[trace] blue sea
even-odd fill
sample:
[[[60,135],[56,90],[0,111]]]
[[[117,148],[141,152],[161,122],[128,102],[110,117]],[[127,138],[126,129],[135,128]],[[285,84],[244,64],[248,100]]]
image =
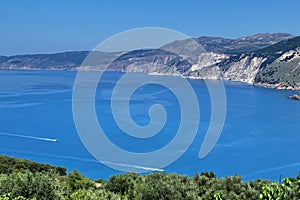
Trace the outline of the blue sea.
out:
[[[295,176],[300,172],[300,102],[286,98],[294,92],[261,88],[239,83],[225,82],[225,87],[227,99],[227,110],[225,124],[219,140],[211,152],[204,159],[199,159],[198,154],[210,122],[211,112],[210,96],[204,80],[188,80],[196,93],[199,102],[200,118],[197,135],[186,152],[172,164],[159,170],[171,173],[177,173],[192,176],[197,172],[212,171],[219,177],[223,177],[237,174],[242,176],[243,180],[258,179],[256,178],[276,180],[280,177]],[[72,91],[76,75],[75,71],[17,71],[1,70],[0,75],[0,154],[66,167],[68,171],[76,169],[85,175],[93,179],[107,179],[112,175],[122,173],[99,162],[91,155],[82,143],[75,127],[72,110]],[[180,106],[173,93],[166,88],[155,84],[149,84],[140,88],[134,93],[130,102],[130,113],[135,123],[143,126],[149,123],[148,109],[154,104],[160,104],[165,107],[168,116],[165,126],[157,136],[146,139],[135,138],[123,133],[115,122],[110,105],[110,100],[115,84],[123,73],[110,72],[105,74],[97,90],[95,106],[100,124],[110,140],[119,147],[130,152],[141,153],[154,151],[163,147],[175,136],[180,122]],[[152,168],[145,163],[145,167]]]

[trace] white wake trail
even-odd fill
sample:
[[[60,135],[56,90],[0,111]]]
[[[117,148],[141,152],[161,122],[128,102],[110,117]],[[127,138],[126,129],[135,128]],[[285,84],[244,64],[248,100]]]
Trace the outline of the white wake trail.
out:
[[[101,161],[102,163],[107,164],[119,166],[131,168],[141,169],[147,171],[155,171],[162,172],[165,170],[163,169],[150,167],[144,166],[133,165],[120,163],[116,163],[107,161]]]
[[[17,134],[4,132],[0,132],[0,135],[14,137],[16,137],[30,139],[45,141],[52,142],[56,142],[59,141],[55,138],[51,138],[39,137],[27,135]]]
[[[147,171],[153,171],[162,172],[165,170],[163,169],[145,166],[134,165],[121,163],[117,163],[108,161],[99,161],[104,164],[108,164],[118,166],[127,167],[125,168],[141,169]],[[0,136],[3,135],[3,136],[16,137],[30,139],[46,141],[51,142],[56,142],[59,141],[55,138],[36,137],[36,136],[25,135],[10,133],[4,132],[0,132]],[[69,156],[65,156],[53,154],[47,154],[50,157],[54,157],[68,159],[77,160],[87,162],[100,162],[96,160],[94,160],[81,158],[77,157]],[[42,155],[39,153],[33,153],[35,154]],[[46,154],[42,154],[45,155],[47,155]]]
[[[52,158],[73,160],[82,162],[101,163],[105,164],[104,163],[112,165],[121,166],[128,168],[137,169],[141,169],[147,171],[160,172],[164,172],[164,169],[150,167],[144,166],[132,165],[128,164],[118,163],[107,161],[99,161],[95,159],[84,158],[80,157],[64,155],[59,155],[57,154],[36,152],[22,151],[16,151],[14,152],[21,153],[26,153],[30,154],[35,155]]]

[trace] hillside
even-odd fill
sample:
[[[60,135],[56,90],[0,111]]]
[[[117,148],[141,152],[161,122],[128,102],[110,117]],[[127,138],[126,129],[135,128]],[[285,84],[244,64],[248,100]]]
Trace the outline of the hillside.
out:
[[[268,58],[263,64],[259,72],[256,77],[255,81],[257,85],[264,85],[270,87],[274,87],[280,89],[300,89],[300,37],[295,37],[295,38],[283,41],[276,44],[263,49],[256,52],[256,54],[263,56],[267,56]]]
[[[229,39],[217,37],[209,37],[203,36],[199,38],[175,41],[163,46],[159,49],[144,49],[127,52],[117,52],[113,53],[80,51],[51,54],[22,55],[10,56],[0,56],[0,69],[45,70],[101,70],[108,66],[107,70],[111,71],[126,72],[140,72],[152,74],[169,75],[178,75],[190,78],[207,79],[221,79],[233,81],[240,81],[260,86],[282,89],[300,89],[299,76],[299,55],[300,37],[293,37],[292,35],[284,33],[264,33],[235,39]],[[91,56],[88,62],[83,62],[87,55]]]
[[[43,164],[23,159],[19,159],[6,156],[2,155],[0,155],[0,174],[7,174],[11,173],[15,171],[25,171],[27,170],[33,173],[40,172],[51,172],[56,173],[60,175],[66,175],[66,169],[62,167],[50,166],[52,165],[47,164]]]
[[[295,37],[290,39],[284,40],[259,50],[253,52],[230,56],[218,63],[203,67],[203,65],[199,64],[194,67],[195,70],[191,70],[188,76],[216,79],[221,79],[233,81],[240,81],[259,86],[281,89],[286,89],[299,90],[300,86],[299,81],[300,81],[299,70],[300,61],[299,57],[300,37]]]
[[[220,54],[235,54],[250,53],[257,50],[287,39],[293,38],[295,36],[285,33],[276,33],[272,34],[268,33],[261,33],[256,35],[243,37],[236,39],[229,39],[218,37],[212,37],[204,36],[193,39],[197,42],[208,52],[212,52]],[[162,49],[167,49],[173,51],[179,48],[186,49],[190,49],[191,44],[190,39],[186,39],[188,40],[176,41],[172,42],[162,47]]]
[[[293,37],[292,35],[284,33],[277,33],[273,34],[265,33],[260,33],[262,34],[258,34],[251,36],[243,37],[236,39],[213,38],[207,37],[200,37],[195,40],[207,50],[205,51],[211,52],[229,54],[235,54],[250,53],[256,50],[261,49],[270,45],[274,44],[283,40],[289,39]]]
[[[210,200],[233,199],[246,200],[253,199],[260,199],[264,200],[271,199],[300,199],[299,187],[300,175],[295,178],[285,178],[282,183],[268,181],[259,179],[247,182],[243,181],[241,177],[237,175],[218,178],[213,172],[209,172],[196,173],[192,178],[184,175],[165,173],[152,173],[145,175],[141,175],[136,173],[132,173],[113,175],[107,180],[97,180],[93,181],[81,174],[75,170],[68,173],[68,175],[57,173],[57,171],[52,171],[37,169],[31,172],[30,168],[16,168],[16,163],[7,163],[8,168],[14,168],[14,170],[9,172],[2,172],[0,175],[0,200],[27,200],[31,199],[46,200],[84,200],[88,199],[93,200],[103,199],[112,200],[145,200],[143,199],[152,200],[162,199],[169,200],[185,200],[206,199]],[[1,163],[8,160],[19,163],[23,163],[23,160],[8,157],[0,156]],[[58,167],[26,161],[27,166],[46,166],[55,170]]]
[[[42,54],[24,55],[20,55],[4,57],[0,57],[0,69],[24,69],[35,70],[33,69],[42,70],[77,70],[81,65],[85,58],[89,55],[90,51],[76,51],[72,52],[67,52],[51,54]],[[106,64],[112,59],[117,58],[120,53],[92,52],[94,56],[98,58],[94,63],[88,63],[92,66],[97,65]]]

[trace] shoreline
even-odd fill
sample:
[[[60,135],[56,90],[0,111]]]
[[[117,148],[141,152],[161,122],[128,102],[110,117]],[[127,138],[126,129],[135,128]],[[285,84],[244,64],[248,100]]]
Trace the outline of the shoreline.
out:
[[[108,72],[127,73],[141,73],[146,74],[150,76],[168,76],[170,77],[179,76],[183,78],[194,80],[219,80],[226,81],[230,82],[243,83],[246,85],[258,87],[263,88],[281,90],[296,91],[300,91],[300,85],[299,87],[285,86],[279,83],[275,84],[263,83],[260,82],[256,83],[252,83],[244,81],[227,80],[223,79],[212,79],[200,77],[191,76],[187,76],[180,74],[174,74],[168,73],[170,74],[165,74],[153,72],[148,73],[140,72],[128,72],[110,71],[105,71]],[[50,71],[68,71],[72,72],[85,71],[97,71],[99,70],[94,70],[88,69],[90,70],[70,69],[64,69],[50,68],[46,69],[36,68],[21,68],[17,69],[13,68],[9,68],[5,69],[0,69],[2,71]]]

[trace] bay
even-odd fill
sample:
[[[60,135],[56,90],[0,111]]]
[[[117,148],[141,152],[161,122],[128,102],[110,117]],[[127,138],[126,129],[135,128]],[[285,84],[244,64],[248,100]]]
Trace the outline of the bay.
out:
[[[225,82],[227,101],[227,110],[225,123],[221,136],[213,150],[203,159],[198,159],[198,153],[209,125],[211,114],[210,96],[204,80],[189,80],[198,98],[200,111],[200,120],[197,135],[190,147],[180,158],[170,165],[162,169],[167,172],[185,174],[192,176],[197,172],[213,171],[220,177],[237,174],[241,175],[244,180],[260,178],[274,180],[278,180],[279,176],[296,176],[300,170],[300,160],[298,154],[300,150],[300,134],[299,130],[300,118],[300,103],[286,98],[294,92],[261,88],[239,83]],[[114,170],[96,160],[86,149],[80,139],[74,124],[72,109],[72,90],[76,75],[75,71],[17,71],[1,70],[0,75],[0,154],[42,162],[65,167],[69,170],[76,169],[93,179],[100,178],[106,179],[110,176],[122,172]],[[119,147],[130,152],[143,153],[157,150],[165,146],[175,135],[180,122],[180,106],[174,94],[165,87],[153,84],[149,84],[140,88],[134,93],[130,102],[130,112],[133,120],[142,127],[150,122],[148,111],[152,104],[162,104],[169,115],[165,126],[159,134],[147,139],[135,138],[123,133],[115,122],[110,107],[110,100],[116,81],[124,74],[113,72],[107,72],[97,91],[95,105],[99,122],[110,140]],[[132,166],[132,172],[137,167],[144,166]],[[152,168],[145,163],[145,167]],[[161,169],[152,169],[156,171]]]

